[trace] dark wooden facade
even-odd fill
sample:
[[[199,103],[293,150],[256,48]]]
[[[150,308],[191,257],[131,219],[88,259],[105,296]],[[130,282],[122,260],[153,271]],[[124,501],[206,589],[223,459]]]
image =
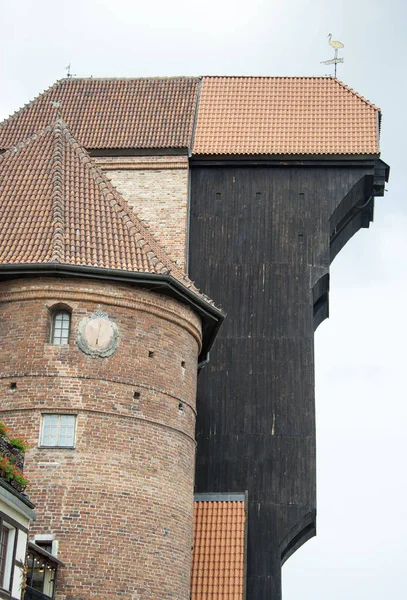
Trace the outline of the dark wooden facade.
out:
[[[211,352],[211,362],[200,372],[198,383],[197,459],[196,493],[239,492],[248,491],[249,506],[247,576],[247,600],[279,600],[281,596],[281,564],[303,543],[315,534],[316,489],[314,382],[314,330],[328,314],[329,268],[331,260],[358,229],[369,226],[373,216],[373,195],[382,195],[388,168],[381,160],[255,162],[195,159],[192,163],[189,268],[192,279],[228,314]]]

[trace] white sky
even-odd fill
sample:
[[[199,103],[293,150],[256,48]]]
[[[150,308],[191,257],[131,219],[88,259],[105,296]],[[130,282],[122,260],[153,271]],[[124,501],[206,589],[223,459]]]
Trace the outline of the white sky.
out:
[[[331,270],[330,319],[319,327],[316,338],[318,477],[318,535],[294,555],[284,566],[284,600],[384,600],[404,600],[407,596],[405,559],[407,555],[406,478],[405,473],[407,401],[404,377],[407,330],[404,309],[407,305],[406,240],[407,213],[405,199],[407,178],[403,164],[407,132],[405,106],[407,93],[405,59],[406,54],[407,4],[400,0],[345,0],[334,2],[318,0],[208,0],[196,3],[179,0],[71,0],[67,2],[52,0],[0,0],[0,119],[5,118],[65,74],[64,67],[72,62],[72,72],[80,76],[125,76],[226,74],[275,75],[324,75],[331,71],[319,62],[333,57],[325,36],[330,32],[346,45],[342,53],[346,62],[338,68],[338,77],[383,109],[381,157],[392,166],[391,177],[385,197],[376,199],[375,221],[369,230],[360,231],[335,260]]]

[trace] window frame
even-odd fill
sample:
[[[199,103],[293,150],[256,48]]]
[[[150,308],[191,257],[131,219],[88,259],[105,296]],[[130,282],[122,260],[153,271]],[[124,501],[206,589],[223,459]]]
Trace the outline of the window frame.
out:
[[[72,309],[69,305],[62,303],[57,303],[50,307],[47,307],[49,312],[48,318],[47,337],[47,343],[52,345],[61,347],[64,346],[69,346],[71,337],[72,327]],[[68,331],[66,341],[67,342],[55,341],[55,330],[56,320],[59,314],[67,315],[69,320],[68,321]],[[62,332],[62,326],[61,328],[61,334]]]
[[[38,447],[43,448],[74,449],[76,448],[77,433],[78,413],[65,413],[67,412],[60,413],[54,412],[52,413],[48,412],[41,414],[41,421],[39,434]],[[55,445],[48,445],[43,443],[45,428],[45,423],[46,417],[53,417],[55,416],[59,417],[58,422],[58,437],[57,442],[59,442],[60,429],[60,425],[61,417],[74,417],[74,428],[73,434],[72,445],[62,445],[58,443]]]
[[[5,526],[3,522],[0,522],[0,589],[6,590],[8,591],[4,584],[5,582],[6,571],[8,550],[9,548],[9,529]],[[4,532],[8,532],[7,533],[6,539],[3,541]]]
[[[4,529],[8,531],[7,536],[4,553],[4,560],[2,572],[0,574],[0,590],[11,594],[12,584],[13,586],[15,563],[15,558],[17,542],[18,529],[10,523],[1,514],[0,519],[0,532]]]
[[[71,313],[66,310],[55,310],[52,316],[51,338],[50,343],[54,345],[62,346],[69,345],[70,338],[71,320]],[[67,316],[68,325],[66,337],[62,335],[64,330],[63,326],[65,319]],[[57,322],[57,318],[62,315],[61,323],[61,327],[56,328]],[[56,341],[56,331],[61,331],[58,337],[59,341]],[[61,341],[65,339],[67,341]]]
[[[50,554],[45,551],[45,556],[41,551],[41,549],[38,551],[34,549],[32,544],[29,542],[27,549],[26,558],[27,562],[26,579],[26,585],[28,589],[33,590],[47,598],[51,599],[55,598],[57,581],[58,563],[49,560]],[[43,575],[41,579],[36,580],[41,583],[41,590],[33,586],[36,569],[36,563],[38,563],[42,561],[45,567],[43,570]],[[51,591],[52,595],[44,591],[47,586],[47,592]],[[47,576],[47,570],[51,571]],[[28,563],[31,559],[33,564]]]
[[[56,557],[58,556],[59,543],[54,534],[36,534],[33,541],[36,545],[45,550],[50,554]],[[45,545],[51,546],[51,551],[46,550]]]

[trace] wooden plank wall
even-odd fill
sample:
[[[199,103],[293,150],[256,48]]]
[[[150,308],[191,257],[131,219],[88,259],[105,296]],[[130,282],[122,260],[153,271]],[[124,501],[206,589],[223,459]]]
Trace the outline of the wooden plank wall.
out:
[[[196,492],[248,492],[249,505],[247,576],[247,598],[251,600],[279,600],[281,596],[281,562],[314,533],[316,500],[315,445],[313,287],[330,269],[330,216],[350,189],[370,170],[365,167],[298,167],[196,166],[191,170],[190,275],[200,288],[225,310],[227,317],[211,353],[210,364],[199,374],[198,382],[197,460]]]

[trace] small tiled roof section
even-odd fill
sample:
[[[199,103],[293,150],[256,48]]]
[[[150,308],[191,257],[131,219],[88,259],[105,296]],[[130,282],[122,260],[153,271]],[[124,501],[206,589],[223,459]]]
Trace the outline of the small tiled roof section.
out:
[[[379,155],[379,109],[335,78],[327,77],[204,77],[201,86],[193,152],[196,155]]]
[[[62,120],[57,118],[55,124],[44,129],[24,142],[0,155],[0,265],[36,263],[53,263],[114,269],[130,272],[141,272],[172,276],[193,292],[198,292],[186,275],[173,263],[130,207],[71,134]]]
[[[75,137],[85,149],[128,148],[147,149],[162,148],[187,149],[190,145],[194,119],[199,82],[199,78],[179,78],[114,79],[70,78],[60,80],[30,103],[0,124],[0,149],[7,149],[39,131],[50,123],[55,113],[54,103],[58,103],[62,117]]]
[[[245,566],[245,501],[221,500],[212,501],[196,500],[194,508],[194,535],[193,560],[191,586],[191,600],[242,600],[245,586],[244,576]]]

